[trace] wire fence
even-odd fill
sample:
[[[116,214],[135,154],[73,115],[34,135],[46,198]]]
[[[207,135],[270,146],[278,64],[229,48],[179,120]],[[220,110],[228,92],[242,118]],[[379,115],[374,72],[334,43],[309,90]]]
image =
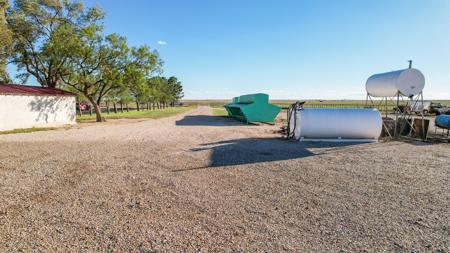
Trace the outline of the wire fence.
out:
[[[383,111],[394,112],[394,111],[397,106],[394,104],[380,104],[374,103],[373,105],[369,103],[370,104],[356,103],[353,104],[349,103],[305,103],[303,108],[327,108],[338,109],[359,108],[375,108],[379,110],[379,111]],[[287,109],[289,107],[287,106],[283,106],[283,109]],[[399,105],[400,109],[405,105]]]
[[[304,103],[304,108],[365,108],[365,105],[363,104],[331,104],[327,103],[323,104],[314,104],[306,103],[305,105]]]

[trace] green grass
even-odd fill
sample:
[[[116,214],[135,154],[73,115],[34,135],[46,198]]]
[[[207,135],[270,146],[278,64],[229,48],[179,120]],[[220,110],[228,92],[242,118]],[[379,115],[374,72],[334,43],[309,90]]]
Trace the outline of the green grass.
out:
[[[223,100],[217,99],[219,100],[183,100],[182,102],[186,105],[209,105],[213,107],[221,106],[228,103],[231,103],[231,99],[229,100]],[[305,101],[310,104],[361,104],[361,105],[365,104],[365,100],[306,100],[300,99],[300,101]],[[270,102],[281,106],[287,106],[295,102],[297,100],[270,100]],[[437,102],[441,102],[439,103],[450,105],[450,100],[432,100],[430,101]]]
[[[213,115],[215,116],[219,116],[223,117],[228,116],[228,114],[225,108],[223,107],[213,107]]]
[[[29,133],[43,131],[47,131],[57,129],[55,128],[40,128],[35,127],[31,128],[26,128],[16,129],[5,131],[0,131],[0,135],[12,134],[25,133]]]
[[[102,113],[102,117],[106,119],[129,119],[150,118],[155,119],[172,116],[178,114],[183,113],[196,107],[193,106],[185,106],[183,107],[170,107],[165,109],[151,110],[146,110],[114,113],[115,112],[106,113]],[[84,114],[81,116],[77,115],[77,121],[81,122],[84,121],[91,121],[97,119],[95,114],[90,115],[88,114]]]
[[[367,102],[364,100],[300,100],[306,102],[305,108],[354,108],[363,108]],[[223,106],[224,104],[231,103],[231,100],[183,100],[182,102],[186,105],[208,105],[214,108],[218,108]],[[294,100],[271,100],[270,102],[279,106],[286,108],[296,101]],[[434,102],[439,102],[445,105],[450,106],[450,100],[431,100]],[[379,102],[374,99],[374,103],[379,110],[384,110],[386,109],[385,105],[378,106]],[[388,110],[392,110],[395,106],[390,100],[387,107]],[[217,111],[218,115],[224,114],[219,111],[221,110]],[[400,103],[402,104],[406,103],[406,100]]]
[[[208,105],[211,106],[213,110],[213,115],[215,116],[224,117],[228,116],[228,112],[226,110],[223,105],[225,105],[222,103],[213,103]]]
[[[440,103],[444,105],[450,106],[450,100],[431,100],[436,103]]]
[[[184,105],[191,106],[195,105],[196,106],[203,106],[220,107],[224,105],[224,104],[231,103],[231,100],[182,100],[182,102]]]

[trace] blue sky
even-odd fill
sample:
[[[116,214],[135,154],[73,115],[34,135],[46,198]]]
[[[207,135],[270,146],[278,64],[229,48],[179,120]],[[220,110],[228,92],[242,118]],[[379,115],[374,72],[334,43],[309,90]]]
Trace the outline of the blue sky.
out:
[[[165,62],[164,75],[176,75],[184,85],[186,98],[227,98],[244,93],[265,92],[278,99],[316,98],[325,99],[365,99],[365,81],[371,74],[405,68],[409,58],[414,60],[413,66],[422,71],[426,78],[425,99],[450,99],[450,1],[446,0],[344,0],[336,1],[312,0],[308,1],[214,0],[197,1],[169,0],[159,1],[137,0],[120,1],[100,0],[86,0],[86,5],[101,5],[107,13],[105,24],[107,33],[114,32],[127,36],[131,45],[147,44],[158,51]]]

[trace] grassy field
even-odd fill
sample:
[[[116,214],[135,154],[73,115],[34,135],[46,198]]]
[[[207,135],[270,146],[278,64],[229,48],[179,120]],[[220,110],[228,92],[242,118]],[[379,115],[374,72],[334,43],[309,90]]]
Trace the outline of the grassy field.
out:
[[[146,110],[114,113],[115,112],[106,113],[102,113],[102,116],[106,119],[129,119],[146,118],[150,118],[154,119],[172,116],[177,114],[182,113],[194,108],[196,106],[190,105],[192,106],[174,107],[170,107],[165,109],[151,110]],[[88,121],[95,120],[96,116],[95,114],[89,115],[90,114],[85,114],[81,116],[77,115],[77,121],[81,122],[84,121]]]
[[[183,100],[182,102],[186,105],[209,105],[214,107],[219,105],[221,106],[228,103],[231,103],[231,99],[229,100],[223,100],[219,99],[215,100],[210,100],[206,99],[208,100]],[[330,104],[364,104],[366,100],[302,100],[300,101],[305,101],[308,103],[319,104],[317,103]],[[279,105],[289,105],[295,102],[297,100],[270,100],[270,102]]]
[[[365,100],[300,100],[302,101],[306,101],[305,108],[361,108],[365,106],[366,102]],[[186,105],[190,106],[197,105],[208,105],[214,108],[221,108],[224,104],[231,103],[231,100],[183,100],[182,102]],[[295,100],[271,100],[270,102],[285,108],[295,102]],[[440,103],[450,106],[450,100],[432,100],[433,102]],[[388,103],[388,110],[392,110],[396,106],[392,103]],[[225,112],[220,110],[216,110],[218,115],[222,115],[226,114]],[[385,110],[385,104],[376,107],[380,110]],[[378,105],[378,101],[374,100],[374,104]],[[406,103],[406,99],[405,101],[400,104]]]
[[[35,127],[33,128],[24,128],[11,130],[5,131],[0,131],[0,135],[11,134],[25,133],[29,133],[41,131],[44,131],[53,130],[57,128],[39,128]]]
[[[213,114],[216,116],[222,116],[220,117],[228,116],[228,114],[226,110],[226,109],[221,106],[219,107],[213,107]]]

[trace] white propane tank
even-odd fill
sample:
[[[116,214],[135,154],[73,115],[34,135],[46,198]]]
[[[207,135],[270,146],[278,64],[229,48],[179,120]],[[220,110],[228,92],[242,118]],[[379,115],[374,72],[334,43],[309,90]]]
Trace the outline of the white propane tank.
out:
[[[380,113],[377,109],[308,109],[297,110],[297,112],[291,115],[296,119],[290,118],[290,129],[294,129],[294,138],[299,140],[340,141],[377,141],[382,131],[382,117]]]
[[[423,74],[419,70],[411,68],[412,69],[407,69],[384,73],[372,75],[366,82],[366,90],[368,94],[374,97],[391,97],[396,96],[399,91],[401,95],[409,97],[419,94],[423,90],[425,83],[425,79]]]

